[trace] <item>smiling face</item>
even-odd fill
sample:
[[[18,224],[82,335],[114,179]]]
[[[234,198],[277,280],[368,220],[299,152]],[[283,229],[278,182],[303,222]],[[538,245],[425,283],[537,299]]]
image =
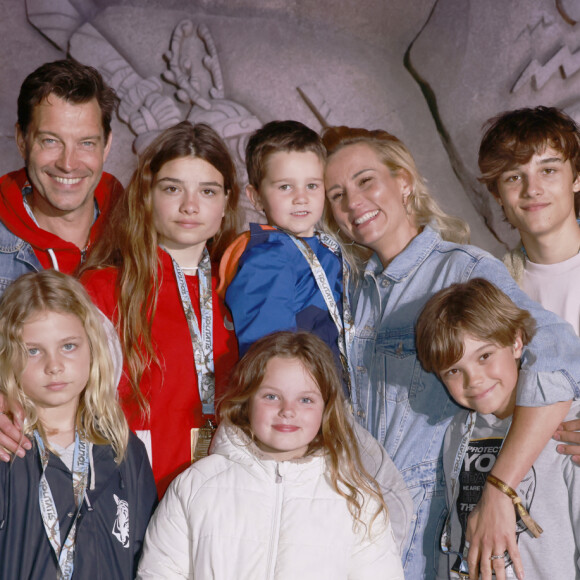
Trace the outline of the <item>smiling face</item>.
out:
[[[251,185],[247,186],[246,193],[258,211],[263,210],[270,224],[287,230],[299,237],[313,237],[316,223],[321,219],[324,206],[323,163],[314,152],[280,151],[270,155],[267,162],[265,174],[258,191]]]
[[[20,381],[22,390],[35,403],[41,420],[58,409],[59,416],[63,417],[62,411],[70,413],[70,420],[74,419],[80,396],[87,384],[89,377],[91,360],[90,345],[83,324],[77,316],[67,313],[47,311],[33,314],[22,326],[22,339],[28,354],[28,359]]]
[[[325,175],[326,193],[333,216],[342,231],[348,238],[375,251],[385,267],[419,232],[403,205],[411,191],[412,185],[405,171],[394,174],[382,163],[374,149],[365,143],[358,143],[342,147],[330,157],[327,163]]]
[[[518,360],[521,356],[523,345],[520,332],[514,342],[513,346],[503,347],[496,344],[480,340],[466,333],[463,338],[464,352],[462,357],[451,368],[443,370],[439,375],[451,395],[458,404],[483,414],[493,414],[500,418],[508,417],[513,413],[516,397],[516,388],[518,377]]]
[[[302,363],[298,359],[292,358],[274,357],[269,360],[261,385],[250,400],[249,407],[250,426],[259,448],[270,457],[280,462],[305,456],[309,445],[318,433],[321,427],[324,404],[319,388]]]
[[[16,127],[16,138],[20,152],[26,163],[27,173],[33,188],[32,204],[35,212],[50,217],[93,212],[94,192],[102,176],[103,166],[111,145],[111,134],[105,142],[101,111],[96,99],[80,104],[70,103],[54,95],[50,96],[35,106],[26,136]]]
[[[580,190],[580,175],[574,178],[571,160],[564,160],[562,154],[547,146],[542,152],[534,154],[528,163],[516,167],[501,174],[497,181],[498,201],[503,208],[507,219],[511,225],[518,229],[525,244],[527,237],[542,237],[568,225],[575,226],[576,220],[574,209],[574,192]]]
[[[193,267],[197,266],[207,241],[218,232],[225,212],[226,198],[223,176],[215,167],[203,159],[195,157],[181,157],[165,163],[156,175],[152,190],[153,210],[153,219],[159,242],[182,267]]]

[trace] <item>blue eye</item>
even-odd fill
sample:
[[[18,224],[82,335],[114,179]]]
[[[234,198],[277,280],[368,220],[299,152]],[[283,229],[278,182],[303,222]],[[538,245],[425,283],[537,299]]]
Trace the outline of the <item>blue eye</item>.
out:
[[[35,347],[30,347],[32,348],[28,348],[28,355],[31,357],[33,357],[39,354],[40,350],[39,349]]]

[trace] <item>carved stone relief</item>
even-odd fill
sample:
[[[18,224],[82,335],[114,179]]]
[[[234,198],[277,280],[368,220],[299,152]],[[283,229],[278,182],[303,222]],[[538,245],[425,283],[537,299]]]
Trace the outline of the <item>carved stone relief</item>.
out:
[[[219,2],[210,8],[205,1],[172,0],[169,4],[149,0],[26,0],[28,27],[33,24],[38,31],[38,54],[45,45],[49,61],[53,59],[54,47],[74,57],[100,69],[122,98],[119,120],[114,122],[113,149],[105,167],[126,183],[136,162],[129,150],[140,151],[160,130],[183,119],[208,122],[223,136],[232,151],[244,182],[243,151],[248,134],[268,120],[290,118],[299,120],[318,130],[327,123],[388,129],[408,143],[433,192],[445,209],[466,219],[472,227],[472,241],[500,255],[503,246],[489,233],[470,187],[456,167],[456,160],[442,136],[439,123],[409,71],[415,64],[415,46],[424,38],[422,34],[408,53],[404,53],[411,39],[419,32],[433,5],[438,9],[443,0],[411,0],[387,5],[374,0],[367,0],[356,9],[336,12],[332,0],[322,0],[324,7],[307,2],[299,9],[271,1],[243,0],[235,5]],[[435,54],[446,44],[441,40],[429,49]],[[22,71],[32,71],[30,63],[22,62]],[[11,125],[16,115],[11,111]]]
[[[493,0],[488,2],[439,0],[429,20],[410,50],[410,58],[415,78],[431,96],[429,104],[453,166],[466,192],[497,236],[512,246],[517,240],[517,234],[504,222],[502,212],[489,193],[478,181],[477,152],[484,122],[503,111],[528,106],[546,105],[564,108],[576,121],[580,121],[580,27],[580,4],[571,0],[515,0],[508,2]]]

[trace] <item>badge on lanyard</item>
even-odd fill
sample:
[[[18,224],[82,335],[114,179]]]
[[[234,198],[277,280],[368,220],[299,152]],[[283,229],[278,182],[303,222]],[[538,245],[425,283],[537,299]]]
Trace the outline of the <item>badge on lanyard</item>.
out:
[[[211,442],[216,430],[215,424],[208,418],[204,426],[200,428],[191,428],[191,461],[192,463],[208,455]]]
[[[195,312],[192,305],[185,277],[177,262],[172,258],[173,265],[183,309],[188,325],[194,356],[198,387],[202,408],[202,416],[215,415],[215,381],[213,351],[213,316],[211,282],[211,262],[206,248],[204,248],[203,255],[198,267],[199,293],[201,320],[201,333]],[[208,418],[202,427],[192,428],[190,434],[191,458],[192,462],[207,456],[212,438],[216,428],[212,421]]]

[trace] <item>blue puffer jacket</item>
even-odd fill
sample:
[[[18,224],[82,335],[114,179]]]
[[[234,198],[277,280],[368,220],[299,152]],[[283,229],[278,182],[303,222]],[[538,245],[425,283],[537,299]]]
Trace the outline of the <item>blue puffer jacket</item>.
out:
[[[235,330],[241,357],[257,339],[276,331],[287,330],[305,330],[314,333],[332,349],[338,362],[338,332],[308,263],[289,236],[285,232],[268,227],[264,228],[258,224],[250,224],[250,239],[237,265],[237,271],[227,290],[225,301],[233,316]],[[305,241],[310,245],[325,272],[335,300],[342,315],[342,263],[338,257],[315,237],[305,237]],[[236,266],[229,265],[230,270]]]

